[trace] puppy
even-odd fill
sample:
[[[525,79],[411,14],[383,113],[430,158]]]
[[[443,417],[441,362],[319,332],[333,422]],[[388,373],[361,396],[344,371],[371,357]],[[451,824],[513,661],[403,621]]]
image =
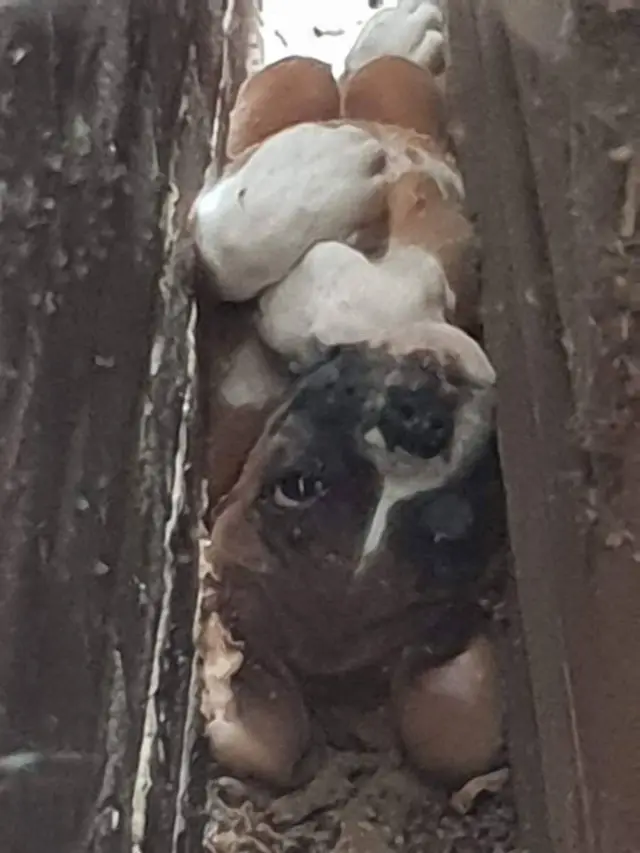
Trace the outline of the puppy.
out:
[[[452,154],[445,151],[434,139],[406,128],[369,121],[341,119],[341,124],[351,124],[365,130],[383,145],[387,161],[384,172],[386,196],[386,203],[380,216],[369,218],[366,225],[359,227],[345,242],[369,255],[378,257],[383,254],[389,236],[390,188],[407,173],[419,173],[433,180],[446,203],[461,205],[464,200],[464,189],[461,176]]]
[[[272,416],[215,523],[207,556],[211,567],[206,610],[198,643],[203,662],[203,715],[215,755],[231,772],[252,775],[279,787],[295,785],[315,768],[314,741],[307,705],[308,685],[318,678],[339,680],[342,701],[348,700],[350,675],[359,686],[365,672],[383,673],[402,666],[403,650],[430,648],[439,666],[464,652],[477,629],[468,605],[497,531],[492,530],[492,503],[497,485],[495,448],[490,440],[483,441],[466,467],[428,493],[406,495],[390,508],[385,534],[376,551],[364,554],[376,508],[384,491],[384,476],[363,435],[374,422],[394,445],[399,443],[423,460],[450,447],[457,392],[442,388],[432,371],[418,362],[348,347],[299,382],[293,393]],[[400,734],[407,732],[406,748],[422,743],[415,730],[415,695],[407,723],[403,696],[397,698]],[[414,672],[407,689],[415,687]],[[422,703],[428,720],[429,703]]]

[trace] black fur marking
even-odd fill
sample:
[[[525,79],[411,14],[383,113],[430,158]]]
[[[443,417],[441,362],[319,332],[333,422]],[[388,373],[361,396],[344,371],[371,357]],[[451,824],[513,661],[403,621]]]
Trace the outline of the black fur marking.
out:
[[[387,400],[380,415],[379,428],[390,452],[399,447],[412,455],[425,459],[430,459],[442,453],[450,444],[454,434],[455,420],[455,404],[450,400],[445,400],[437,391],[427,387],[413,390],[399,386],[388,387]]]
[[[481,577],[498,539],[505,529],[504,504],[496,439],[492,438],[488,445],[473,466],[455,480],[432,492],[421,494],[396,507],[390,519],[390,536],[394,546],[412,563],[420,563],[422,582],[427,586],[444,587],[471,584]]]

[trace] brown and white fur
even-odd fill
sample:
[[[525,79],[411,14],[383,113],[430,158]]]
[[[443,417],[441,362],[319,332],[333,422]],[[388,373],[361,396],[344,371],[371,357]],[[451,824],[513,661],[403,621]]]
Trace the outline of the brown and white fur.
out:
[[[236,163],[212,187],[205,187],[196,200],[192,212],[195,243],[202,261],[214,277],[218,294],[225,301],[242,301],[253,298],[268,286],[282,280],[315,242],[330,239],[344,239],[369,221],[380,216],[384,201],[386,156],[383,144],[365,129],[349,123],[302,123],[284,130],[250,150],[240,164]]]
[[[201,298],[198,338],[204,436],[204,459],[207,499],[205,522],[209,525],[221,498],[229,492],[238,479],[249,452],[258,439],[269,416],[291,384],[287,371],[274,354],[268,351],[255,334],[251,305],[226,303],[211,305]]]
[[[382,56],[368,62],[356,71],[342,84],[340,113],[343,118],[370,121],[403,128],[431,138],[445,152],[450,150],[451,146],[448,129],[447,108],[441,84],[430,71],[403,57],[397,56]]]
[[[468,298],[475,280],[472,262],[467,263],[473,236],[455,201],[444,197],[436,181],[419,171],[406,173],[390,186],[388,224],[390,234],[387,251],[382,259],[372,261],[346,245],[333,242],[318,243],[284,281],[261,297],[258,329],[264,341],[290,364],[309,365],[320,349],[345,343],[392,338],[397,331],[421,318],[442,322],[456,304],[472,316],[476,303]],[[261,431],[266,416],[291,380],[255,337],[250,318],[251,307],[221,305],[214,310],[210,336],[215,342],[215,388],[209,401],[210,419],[208,446],[209,495],[212,506],[234,483],[246,454]],[[455,301],[447,281],[456,285]],[[458,333],[452,329],[450,335],[455,339]]]
[[[317,356],[319,346],[321,351],[337,345],[365,341],[424,316],[444,320],[445,310],[454,308],[454,300],[438,258],[432,253],[423,251],[419,245],[404,245],[392,236],[383,259],[371,261],[355,249],[339,242],[325,242],[316,244],[284,281],[261,296],[257,329],[268,346],[295,364],[309,365]]]
[[[328,242],[316,244],[284,280],[261,297],[258,326],[261,337],[275,352],[304,364],[317,353],[317,343],[324,347],[367,340],[393,333],[397,328],[421,319],[443,322],[454,317],[470,324],[477,312],[477,247],[473,231],[457,200],[445,195],[432,176],[421,171],[409,171],[390,184],[388,194],[388,245],[383,257],[371,260],[355,249],[342,243]]]
[[[199,647],[203,663],[202,711],[215,756],[230,771],[286,788],[314,771],[312,726],[308,709],[316,682],[337,683],[341,700],[348,702],[355,685],[366,682],[384,694],[394,682],[392,706],[408,756],[423,769],[450,778],[484,770],[495,760],[498,699],[489,661],[472,650],[479,627],[471,601],[487,555],[504,533],[492,509],[501,489],[486,445],[476,447],[478,457],[445,489],[407,498],[394,506],[383,543],[373,553],[364,554],[368,534],[384,484],[382,473],[370,456],[362,434],[367,420],[375,422],[394,401],[393,388],[415,395],[419,418],[431,419],[431,396],[419,397],[422,390],[464,397],[464,390],[444,390],[418,350],[402,356],[356,348],[345,352],[304,379],[271,418],[216,521],[206,555],[210,567]],[[430,763],[427,740],[434,735],[434,723],[429,716],[430,701],[439,703],[440,737],[451,738],[446,767]],[[469,660],[455,658],[467,649],[484,680],[480,691],[469,678]],[[447,694],[457,711],[450,731],[441,710]],[[421,679],[421,672],[436,665],[444,668],[438,685]],[[476,736],[456,747],[457,737],[465,727],[476,727]],[[422,656],[421,665],[406,672],[405,654]],[[453,365],[446,368],[452,382],[462,381]],[[418,721],[426,720],[423,739]],[[396,412],[402,419],[404,402]]]
[[[202,660],[202,711],[215,756],[229,771],[287,788],[314,771],[314,738],[309,691],[316,678],[360,681],[365,671],[392,683],[392,707],[402,744],[419,768],[459,781],[490,767],[498,750],[500,705],[493,657],[467,607],[490,540],[501,534],[492,524],[498,477],[495,467],[480,475],[492,430],[495,375],[479,345],[445,321],[431,305],[427,319],[380,328],[371,322],[363,341],[304,378],[261,431],[238,481],[219,507],[207,555],[211,567],[198,646]],[[335,122],[296,125],[241,154],[215,188],[207,188],[195,206],[196,238],[202,258],[218,278],[224,299],[249,299],[283,278],[316,242],[356,238],[366,224],[385,220],[394,231],[391,252],[405,239],[446,268],[456,291],[457,240],[466,240],[455,217],[440,224],[443,204],[460,205],[461,180],[439,141],[403,128],[346,118]],[[224,372],[222,402],[225,412],[216,453],[221,457],[234,433],[234,410],[246,410],[253,436],[272,405],[277,384],[258,368],[265,351],[239,339]],[[361,55],[393,35],[399,55],[411,54],[402,23],[421,10],[403,1],[397,29],[370,27],[352,56],[352,71]],[[438,40],[427,26],[411,58],[426,57]],[[406,671],[405,656],[431,649],[421,667]],[[355,182],[338,170],[347,160]]]
[[[362,121],[357,119],[341,118],[339,125],[352,125],[366,131],[382,145],[387,159],[384,174],[386,181],[386,188],[406,172],[421,172],[431,176],[436,182],[444,197],[460,201],[464,198],[464,189],[460,173],[452,156],[442,149],[441,145],[430,136],[419,133],[414,130],[387,124],[377,121]]]
[[[214,185],[203,188],[192,209],[195,243],[204,265],[213,276],[218,297],[228,301],[246,301],[260,294],[266,287],[281,281],[312,246],[323,240],[345,241],[385,219],[387,186],[408,171],[420,171],[433,178],[444,197],[459,201],[463,196],[462,181],[452,160],[429,138],[405,129],[369,122],[344,119],[333,122],[300,124],[281,132],[245,153]]]
[[[330,65],[310,57],[289,56],[262,69],[247,79],[241,86],[230,116],[226,150],[228,159],[233,159],[249,148],[263,141],[288,127],[305,122],[338,119],[340,112],[340,95]]]
[[[474,276],[466,273],[472,267],[469,228],[459,209],[463,193],[460,177],[450,156],[443,152],[436,109],[434,123],[420,125],[422,130],[432,130],[431,136],[417,133],[414,127],[401,127],[349,118],[329,122],[319,127],[342,128],[353,126],[381,144],[386,160],[384,168],[385,196],[378,195],[367,215],[369,223],[348,238],[357,247],[380,249],[388,244],[385,260],[372,263],[346,244],[322,241],[312,248],[290,277],[264,297],[262,331],[268,343],[279,352],[303,361],[305,347],[313,355],[316,346],[307,346],[311,337],[330,345],[381,336],[384,329],[391,330],[393,323],[427,315],[438,320],[440,303],[451,313],[450,292],[442,278],[440,266],[455,288],[458,307],[456,320],[475,311]],[[263,401],[266,387],[274,396],[288,380],[273,373],[273,366],[245,323],[244,342],[237,342],[216,365],[218,379],[225,370],[224,387],[217,387],[212,403],[209,447],[210,499],[214,504],[233,484],[244,456],[256,438],[276,397]],[[278,255],[282,248],[281,232],[273,229],[262,247],[268,256],[259,257],[260,247],[238,227],[238,254],[251,256],[257,270],[268,269],[269,252]],[[279,129],[277,121],[267,127],[260,117],[259,87],[248,90],[244,110],[235,115],[238,123],[245,119],[262,133]],[[292,183],[283,157],[281,180],[259,186],[265,206],[280,206],[281,195]],[[365,67],[355,91],[370,104],[375,104],[375,91],[367,95],[367,87],[376,90],[380,74],[368,74]],[[227,168],[227,179],[241,174],[263,146],[254,145]],[[419,104],[425,96],[417,83],[403,102],[402,115],[420,115]],[[293,61],[280,64],[276,88],[286,86],[285,70],[290,74],[297,66]],[[221,187],[205,187],[200,200],[206,209],[206,198]],[[414,277],[406,275],[417,259],[422,274]],[[316,134],[315,125],[305,125],[304,139]],[[299,235],[295,228],[287,233],[294,246]],[[385,297],[388,274],[397,276]],[[244,399],[249,386],[257,396],[251,401]],[[370,63],[381,72],[388,60]],[[248,385],[244,377],[248,370],[256,376]],[[234,295],[246,299],[256,288]],[[268,187],[281,188],[269,199]],[[390,64],[402,68],[404,59]],[[311,292],[304,297],[305,283]],[[256,182],[261,169],[255,168]],[[292,199],[301,203],[297,192]],[[290,212],[295,220],[295,206]]]
[[[389,221],[389,234],[401,235],[404,245],[419,245],[423,251],[430,252],[438,258],[454,296],[455,308],[447,312],[447,318],[456,325],[475,335],[479,333],[479,268],[480,253],[479,240],[459,200],[444,196],[436,181],[424,172],[408,172],[390,186],[388,197]]]
[[[332,110],[328,69],[297,57],[270,66],[248,81],[235,109],[230,126],[230,144],[237,155],[217,182],[205,184],[194,204],[191,215],[195,244],[220,298],[234,302],[252,299],[270,285],[280,282],[315,243],[325,240],[354,241],[384,219],[384,191],[387,184],[408,169],[423,169],[435,179],[442,191],[462,195],[462,183],[447,150],[436,94],[426,71],[418,81],[415,66],[403,60],[384,59],[378,72],[365,69],[345,89],[344,109],[350,104],[354,117],[322,121]],[[398,114],[404,126],[389,125],[391,96],[376,93],[382,73],[391,66],[400,82],[412,81]],[[304,69],[301,78],[323,77],[306,104],[294,78],[297,68]],[[420,129],[430,133],[417,133],[408,118],[412,110],[415,116],[424,114]],[[362,121],[360,115],[379,118],[375,121]],[[268,106],[277,102],[284,105],[276,111]],[[379,116],[374,115],[376,99],[379,105]]]
[[[405,366],[405,378],[411,388],[419,387],[424,371],[436,376],[440,394],[452,393],[456,400],[451,439],[445,450],[427,458],[406,451],[402,446],[392,447],[376,425],[363,435],[369,454],[382,478],[382,486],[363,551],[364,557],[374,554],[384,543],[390,516],[395,506],[413,496],[442,488],[470,465],[476,453],[485,446],[494,429],[494,413],[496,398],[494,369],[480,345],[464,332],[451,324],[423,320],[395,328],[393,335],[369,339],[367,348],[373,359],[376,352],[383,352],[391,362],[413,364],[413,379],[408,379],[409,368]]]
[[[318,141],[317,132],[366,134],[366,144],[378,144],[384,149],[386,188],[368,210],[377,246],[392,236],[385,260],[375,265],[347,245],[317,243],[292,276],[300,283],[278,285],[265,298],[272,330],[263,329],[267,342],[278,352],[305,361],[303,350],[312,335],[328,344],[362,340],[408,318],[427,314],[436,318],[438,302],[451,306],[441,268],[450,276],[453,269],[446,246],[440,259],[438,255],[437,233],[419,224],[429,213],[411,208],[416,206],[414,184],[420,185],[422,175],[444,222],[456,217],[442,212],[457,209],[463,192],[460,178],[452,163],[438,151],[429,138],[402,128],[349,120],[321,125],[301,125],[283,134],[302,132]],[[217,387],[212,405],[209,450],[211,477],[210,499],[215,502],[231,484],[243,457],[262,426],[268,408],[262,401],[264,382],[256,401],[244,401],[227,389],[237,383],[246,389],[242,371],[255,371],[258,382],[273,371],[257,341],[247,340],[246,345],[233,344],[216,366],[216,376],[228,369],[224,387]],[[234,257],[241,263],[254,261],[253,271],[259,274],[269,269],[270,252],[275,264],[281,263],[290,249],[289,257],[277,274],[310,242],[315,242],[314,236],[301,234],[295,205],[286,209],[290,219],[286,228],[274,228],[275,215],[270,219],[272,229],[262,228],[262,246],[238,226]],[[344,271],[346,263],[351,271],[352,287],[347,287],[349,279],[334,279],[334,301],[324,301],[327,276]],[[312,302],[317,313],[308,327],[297,328],[295,301],[306,305],[303,316],[309,317],[308,309]],[[230,174],[242,176],[242,159],[249,166],[263,149],[262,145],[240,158]],[[375,277],[376,287],[368,295],[359,276],[360,269]],[[276,197],[268,198],[256,177],[256,188],[266,206],[277,206]],[[292,182],[282,173],[273,184],[285,193]],[[282,377],[273,377],[267,382],[275,395],[282,387]],[[336,303],[348,304],[351,311],[337,314]],[[291,298],[294,304],[288,315],[281,310]],[[310,300],[302,292],[305,281],[309,284]],[[383,307],[388,280],[389,309]],[[223,217],[217,221],[223,229],[231,223]],[[248,298],[254,290],[245,291],[234,296]],[[251,279],[239,276],[243,289]],[[341,159],[342,150],[339,144],[333,153]],[[415,277],[414,262],[419,261],[419,275]],[[302,203],[294,186],[293,198]],[[246,325],[243,334],[250,338],[250,330]],[[293,350],[290,343],[292,331],[295,335]],[[311,230],[323,222],[314,221]],[[354,242],[361,238],[356,230]],[[319,298],[313,303],[314,291]]]

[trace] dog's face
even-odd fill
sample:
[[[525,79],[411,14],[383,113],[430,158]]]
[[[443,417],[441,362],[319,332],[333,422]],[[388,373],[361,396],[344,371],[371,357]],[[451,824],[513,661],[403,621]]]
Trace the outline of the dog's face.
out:
[[[239,482],[227,498],[212,533],[212,558],[220,579],[220,612],[233,631],[252,647],[286,659],[293,666],[309,673],[338,672],[373,663],[392,649],[423,639],[442,622],[442,614],[463,600],[483,567],[482,543],[487,535],[488,494],[498,477],[489,421],[471,437],[458,430],[459,414],[471,394],[455,365],[436,364],[422,353],[399,358],[386,350],[348,347],[305,377],[274,415],[249,458]],[[468,444],[464,453],[457,446],[460,442]],[[381,436],[371,443],[372,430]]]
[[[352,432],[358,452],[376,466],[378,491],[364,542],[359,572],[363,571],[384,543],[395,508],[420,495],[433,494],[464,478],[484,452],[493,430],[494,374],[481,349],[463,333],[445,324],[420,324],[403,331],[402,341],[369,346],[346,347],[323,371],[317,371],[309,386],[324,406],[329,399],[343,411],[348,406],[353,425]],[[301,390],[298,406],[309,411],[314,411]],[[320,430],[321,419],[317,414],[313,421]],[[325,382],[327,387],[318,395],[318,391]]]

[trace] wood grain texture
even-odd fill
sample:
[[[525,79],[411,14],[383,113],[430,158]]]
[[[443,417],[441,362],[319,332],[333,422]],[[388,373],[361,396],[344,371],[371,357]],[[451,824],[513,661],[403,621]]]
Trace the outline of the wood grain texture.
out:
[[[68,3],[14,5],[0,9],[0,267],[0,754],[0,822],[5,853],[131,850],[133,835],[157,852],[172,850],[191,650],[190,623],[198,583],[193,538],[196,485],[190,470],[193,460],[194,311],[190,291],[192,254],[182,229],[206,165],[220,68],[222,4],[87,0]],[[139,781],[146,774],[152,783],[149,791]]]
[[[640,836],[640,684],[635,651],[640,640],[638,554],[640,437],[636,377],[638,363],[637,294],[640,260],[637,221],[634,235],[621,234],[621,210],[634,186],[629,177],[640,131],[640,49],[638,12],[629,5],[554,0],[542,10],[523,0],[450,4],[454,91],[465,126],[462,156],[467,190],[484,241],[485,337],[499,376],[499,423],[525,653],[529,671],[534,718],[527,727],[515,710],[512,731],[526,844],[534,852],[632,853]],[[538,738],[538,755],[526,755],[525,742]]]

